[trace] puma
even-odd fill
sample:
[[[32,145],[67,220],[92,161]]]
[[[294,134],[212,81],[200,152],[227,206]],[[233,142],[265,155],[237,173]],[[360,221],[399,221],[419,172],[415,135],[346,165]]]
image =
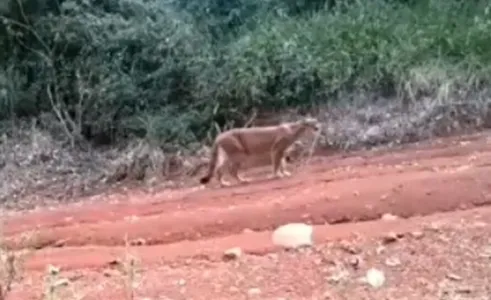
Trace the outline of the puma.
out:
[[[273,168],[272,176],[278,178],[291,175],[286,169],[286,163],[288,151],[293,144],[308,130],[316,132],[320,130],[320,124],[315,118],[306,118],[295,122],[288,122],[273,126],[254,127],[244,128],[235,128],[221,133],[216,137],[211,150],[211,157],[207,174],[200,179],[200,184],[207,184],[216,172],[218,178],[221,186],[229,186],[230,182],[223,180],[224,170],[226,167],[229,173],[240,183],[244,183],[250,181],[237,174],[243,162],[253,157],[260,157],[269,154]]]

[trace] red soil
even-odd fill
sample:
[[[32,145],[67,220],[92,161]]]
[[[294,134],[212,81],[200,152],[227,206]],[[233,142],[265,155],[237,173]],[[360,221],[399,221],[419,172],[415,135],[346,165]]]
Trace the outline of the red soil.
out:
[[[151,195],[127,195],[118,203],[101,202],[84,205],[68,205],[51,210],[45,210],[8,218],[3,229],[7,245],[15,250],[29,245],[38,249],[27,262],[27,268],[33,272],[42,269],[49,263],[68,269],[102,269],[124,253],[125,236],[134,245],[140,259],[147,264],[200,257],[211,260],[218,259],[225,249],[239,245],[247,253],[262,254],[275,250],[270,240],[270,230],[284,223],[300,221],[317,225],[315,231],[315,241],[321,243],[328,240],[349,239],[355,231],[363,236],[375,236],[391,230],[408,231],[417,227],[418,218],[388,222],[375,221],[327,226],[325,224],[375,220],[386,212],[405,218],[471,208],[491,204],[491,140],[485,133],[465,137],[440,139],[430,144],[414,145],[391,151],[361,152],[348,155],[317,156],[308,166],[299,166],[292,171],[293,177],[277,180],[264,180],[270,169],[257,170],[248,174],[255,179],[251,184],[218,189],[216,182],[207,187],[197,187],[178,190],[167,190]],[[31,230],[34,234],[32,240],[27,241],[20,238]],[[483,209],[483,213],[491,219],[491,213]],[[246,228],[255,232],[243,232]]]

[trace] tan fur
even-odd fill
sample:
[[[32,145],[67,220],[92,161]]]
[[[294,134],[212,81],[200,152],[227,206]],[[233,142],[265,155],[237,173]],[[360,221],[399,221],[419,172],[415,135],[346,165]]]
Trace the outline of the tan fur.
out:
[[[299,121],[283,123],[275,126],[254,127],[244,128],[236,128],[221,133],[216,137],[211,150],[211,157],[207,174],[200,179],[201,184],[207,184],[216,172],[218,178],[220,182],[221,186],[227,186],[231,184],[223,180],[224,168],[228,169],[229,173],[238,181],[242,183],[250,181],[237,174],[244,162],[253,158],[269,155],[273,167],[272,176],[279,178],[292,175],[286,169],[286,157],[293,144],[308,130],[316,131],[320,130],[320,123],[315,119],[311,118],[307,118]]]

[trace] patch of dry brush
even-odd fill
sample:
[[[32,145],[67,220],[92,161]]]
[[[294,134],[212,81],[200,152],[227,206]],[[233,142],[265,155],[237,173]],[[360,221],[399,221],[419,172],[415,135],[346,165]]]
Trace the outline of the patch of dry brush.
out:
[[[203,144],[200,150],[193,152],[184,150],[174,153],[168,153],[157,143],[144,139],[134,140],[122,148],[82,151],[67,147],[47,132],[33,127],[18,131],[15,137],[3,136],[0,146],[0,179],[2,183],[0,190],[0,200],[6,208],[32,208],[45,203],[46,199],[55,199],[55,201],[67,201],[84,195],[88,195],[123,182],[144,182],[146,186],[178,185],[182,178],[197,176],[202,173],[209,159],[209,145]],[[428,139],[433,137],[473,131],[489,127],[491,123],[491,97],[488,91],[467,95],[474,99],[465,101],[453,96],[438,100],[428,97],[404,107],[393,99],[380,99],[375,102],[370,102],[360,96],[354,97],[348,105],[339,105],[319,108],[317,115],[324,128],[317,147],[321,148],[337,149],[342,151],[381,146],[391,146]],[[303,153],[306,145],[310,145],[310,141],[302,141],[300,147],[296,146],[293,153],[297,161]],[[295,119],[299,116],[290,115],[285,119]]]

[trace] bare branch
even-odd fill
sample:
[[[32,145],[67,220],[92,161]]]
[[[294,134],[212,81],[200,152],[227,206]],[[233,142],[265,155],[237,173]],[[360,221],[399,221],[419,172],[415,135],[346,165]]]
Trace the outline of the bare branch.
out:
[[[28,24],[25,24],[10,18],[4,17],[6,16],[1,16],[2,21],[11,23],[23,28],[24,29],[30,32],[49,54],[51,51],[50,47],[48,47],[47,43],[41,38],[37,32],[33,29],[32,25]]]
[[[84,99],[85,89],[82,85],[81,77],[79,68],[77,69],[75,73],[77,81],[78,93],[78,101],[75,113],[76,114],[75,119],[76,125],[80,131],[81,127],[82,129],[82,123],[84,107]]]
[[[51,58],[42,52],[32,48],[28,46],[17,37],[16,38],[16,39],[19,44],[20,45],[26,49],[38,55],[43,59],[46,61],[46,62],[50,67],[53,66],[53,63]]]
[[[253,108],[253,111],[251,116],[248,121],[247,121],[243,127],[246,128],[250,126],[255,120],[257,117],[257,109],[255,108]]]
[[[75,142],[74,137],[67,125],[66,121],[60,110],[59,105],[55,103],[52,93],[50,89],[49,83],[46,87],[46,89],[47,95],[50,101],[52,108],[55,113],[65,132],[66,136],[70,139],[70,143],[73,148],[75,146]]]

